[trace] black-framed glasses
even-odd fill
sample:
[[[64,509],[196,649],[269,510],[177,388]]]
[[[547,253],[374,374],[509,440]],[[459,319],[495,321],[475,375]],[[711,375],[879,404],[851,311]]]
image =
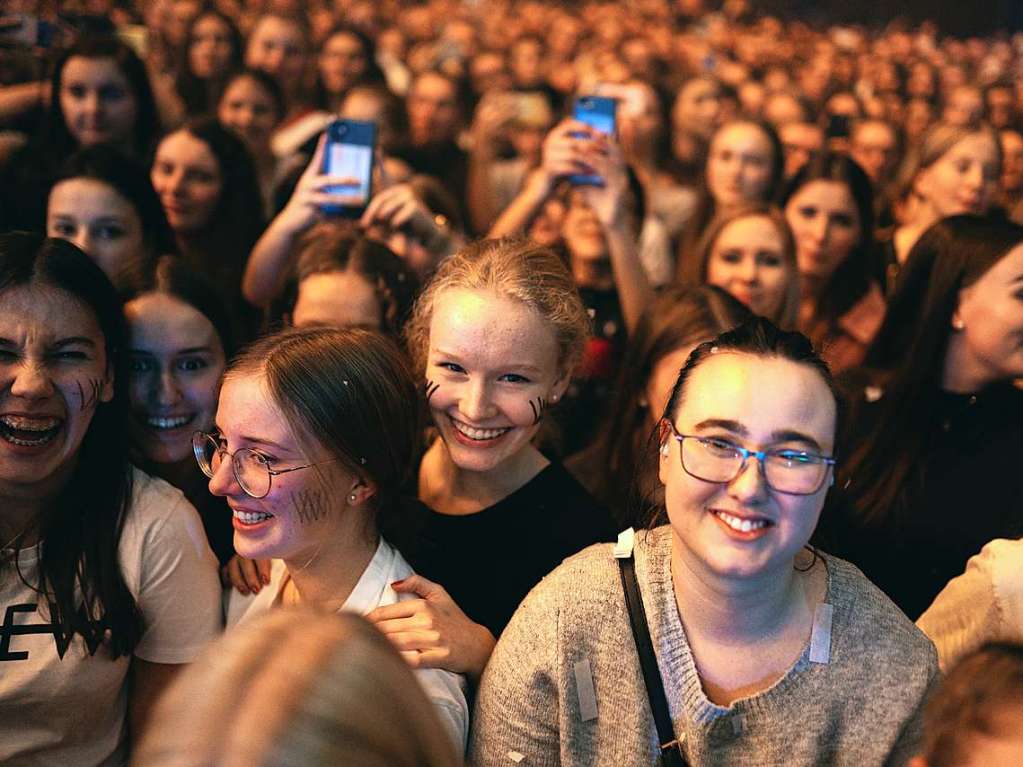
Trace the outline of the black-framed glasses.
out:
[[[205,432],[197,431],[192,436],[193,451],[199,467],[206,476],[212,478],[218,470],[225,455],[230,455],[233,474],[240,488],[251,497],[258,499],[266,497],[269,493],[272,485],[272,477],[311,467],[318,464],[311,464],[283,469],[272,469],[266,457],[251,448],[242,448],[231,454],[221,446],[217,438]]]
[[[713,483],[727,483],[732,481],[744,471],[750,458],[757,458],[762,473],[768,486],[775,491],[791,495],[811,495],[819,491],[836,461],[833,457],[793,448],[779,448],[757,451],[740,446],[722,438],[680,434],[673,423],[665,419],[671,429],[674,439],[680,443],[679,455],[683,470],[694,478]]]

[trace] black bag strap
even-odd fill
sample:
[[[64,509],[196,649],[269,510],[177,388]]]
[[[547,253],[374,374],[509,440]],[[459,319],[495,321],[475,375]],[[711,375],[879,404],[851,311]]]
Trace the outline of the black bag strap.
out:
[[[635,559],[631,556],[617,558],[631,626],[646,689],[660,744],[660,764],[664,767],[688,767],[681,740],[676,737],[662,680],[650,637],[648,625],[635,570]]]

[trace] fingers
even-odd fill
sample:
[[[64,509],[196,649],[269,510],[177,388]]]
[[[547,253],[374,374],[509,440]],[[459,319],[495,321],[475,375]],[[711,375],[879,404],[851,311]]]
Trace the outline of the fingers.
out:
[[[317,143],[316,148],[310,161],[302,175],[302,182],[319,175],[322,171],[327,135],[326,130],[321,134]]]
[[[379,623],[390,620],[410,618],[426,608],[426,604],[424,600],[404,600],[393,604],[380,606],[376,608],[366,615],[367,619],[374,623]]]
[[[258,593],[261,589],[263,584],[261,575],[255,562],[244,558],[236,554],[222,569],[222,580],[229,584],[242,594]]]
[[[272,566],[272,560],[268,559],[263,559],[259,560],[254,560],[255,562],[258,573],[264,585],[268,585],[270,581]]]
[[[400,581],[397,581],[391,584],[392,589],[398,593],[414,593],[424,599],[431,601],[435,601],[439,598],[445,598],[449,601],[451,601],[449,596],[446,591],[441,585],[422,576],[414,574]]]

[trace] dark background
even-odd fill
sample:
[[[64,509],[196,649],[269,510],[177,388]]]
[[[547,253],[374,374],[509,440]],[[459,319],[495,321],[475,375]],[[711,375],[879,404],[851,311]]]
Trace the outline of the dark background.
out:
[[[786,18],[802,18],[808,22],[825,24],[856,23],[881,26],[899,16],[913,23],[928,20],[935,21],[943,33],[957,36],[990,35],[1000,31],[1014,32],[1023,30],[1023,0],[753,0],[753,7]]]

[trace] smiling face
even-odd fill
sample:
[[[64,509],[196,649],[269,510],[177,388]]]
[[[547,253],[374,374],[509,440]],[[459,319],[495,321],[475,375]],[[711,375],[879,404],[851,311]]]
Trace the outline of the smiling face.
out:
[[[969,134],[956,143],[934,163],[918,174],[914,189],[919,196],[928,203],[938,217],[967,213],[979,215],[986,214],[993,202],[1000,174],[999,151],[995,137],[986,132]]]
[[[820,283],[826,282],[838,267],[852,252],[862,237],[858,210],[851,192],[844,183],[827,180],[815,180],[805,184],[790,198],[785,208],[785,216],[795,237],[797,266],[801,277]]]
[[[737,219],[723,227],[714,242],[706,266],[708,284],[719,286],[744,303],[756,314],[778,321],[784,302],[789,281],[796,278],[785,256],[784,241],[775,223],[765,216],[747,216]]]
[[[169,223],[175,233],[193,234],[206,227],[219,202],[223,184],[219,163],[209,146],[199,138],[184,130],[179,130],[163,139],[158,147],[151,171],[151,180],[164,208]]]
[[[58,95],[60,106],[68,131],[81,146],[91,146],[101,143],[122,143],[130,140],[135,124],[137,104],[129,82],[113,59],[73,56],[66,61],[62,72],[60,90]]]
[[[141,221],[134,206],[109,185],[96,179],[82,177],[69,179],[56,184],[50,192],[47,209],[47,236],[68,240],[78,246],[98,264],[112,281],[116,282],[123,276],[139,267],[146,255]]]
[[[720,130],[715,136],[711,144],[706,171],[708,189],[717,204],[724,207],[737,205],[743,202],[762,202],[767,193],[772,169],[772,144],[763,131],[755,125],[746,123],[736,123]]]
[[[49,489],[61,483],[72,466],[98,405],[113,398],[113,379],[107,363],[104,338],[94,313],[74,296],[48,285],[16,286],[0,293],[0,496],[38,497],[40,487]]]
[[[270,491],[263,499],[252,498],[240,488],[232,473],[230,457],[225,456],[209,485],[210,492],[226,499],[233,512],[234,544],[237,553],[251,559],[276,558],[307,565],[343,531],[342,517],[348,509],[346,498],[359,483],[317,440],[292,427],[268,391],[262,374],[228,375],[222,386],[216,418],[216,427],[221,436],[221,444],[231,453],[249,447],[259,456],[254,460],[267,463],[275,471],[316,464],[272,477]]]
[[[133,443],[147,460],[161,465],[192,459],[191,434],[198,430],[209,431],[214,419],[220,382],[225,366],[225,354],[219,336],[210,321],[198,310],[177,298],[161,293],[147,293],[127,303],[124,308],[130,331],[131,378],[130,385]]]
[[[700,481],[682,469],[679,441],[665,434],[667,450],[659,455],[659,473],[674,541],[674,551],[691,571],[727,578],[755,578],[791,568],[796,555],[810,539],[823,505],[829,480],[812,496],[787,495],[767,487],[758,458],[750,458],[742,472],[729,483]],[[809,366],[780,358],[727,352],[708,357],[691,372],[674,423],[679,434],[713,438],[750,449],[788,448],[828,455],[833,452],[836,408],[834,398],[820,374]]]
[[[529,445],[538,428],[538,411],[562,395],[568,379],[559,369],[558,348],[553,329],[540,315],[520,302],[488,291],[450,288],[435,296],[430,332],[426,377],[437,389],[428,397],[431,414],[453,462],[461,469],[483,473],[497,468]]]

